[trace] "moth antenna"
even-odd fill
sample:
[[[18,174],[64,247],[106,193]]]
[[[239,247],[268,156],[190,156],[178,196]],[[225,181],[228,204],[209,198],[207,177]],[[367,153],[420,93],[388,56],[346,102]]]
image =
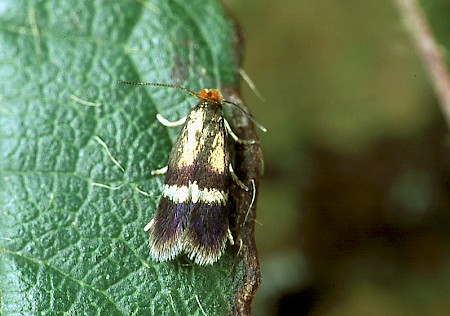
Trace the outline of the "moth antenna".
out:
[[[166,87],[181,90],[186,92],[198,98],[199,98],[199,95],[196,93],[186,88],[175,85],[159,83],[138,82],[124,81],[117,81],[118,84],[136,85],[155,86]]]
[[[248,119],[263,132],[267,132],[267,130],[263,125],[258,122],[248,113],[245,110],[235,103],[231,101],[226,100],[222,100],[223,103],[226,103],[232,105],[236,108],[243,112]]]

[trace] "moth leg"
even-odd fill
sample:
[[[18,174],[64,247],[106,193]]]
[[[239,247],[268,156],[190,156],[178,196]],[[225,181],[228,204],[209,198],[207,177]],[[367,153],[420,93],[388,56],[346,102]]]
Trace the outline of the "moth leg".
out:
[[[231,245],[234,245],[234,240],[230,229],[228,228],[227,236]]]
[[[237,255],[239,256],[243,247],[243,242],[242,238],[239,238],[239,249]]]
[[[254,179],[252,179],[251,182],[253,187],[252,194],[252,199],[248,208],[246,215],[244,219],[244,225],[247,221],[248,215],[249,215],[254,202],[256,198],[256,187]]]
[[[165,167],[158,169],[152,171],[151,173],[152,175],[156,175],[165,174],[167,171],[168,170],[168,166],[165,166]]]
[[[156,117],[159,122],[163,125],[169,127],[173,127],[181,125],[185,123],[187,117],[182,118],[179,120],[172,122],[164,118],[162,115],[158,114],[157,113]]]
[[[228,134],[232,137],[234,141],[243,144],[254,144],[258,142],[254,140],[244,140],[239,138],[232,130],[227,120],[225,118],[224,120],[224,126],[226,127]]]
[[[154,223],[154,219],[153,219],[144,227],[144,231],[146,231],[146,232],[150,230],[152,227]]]
[[[170,121],[164,118],[162,115],[158,114],[157,113],[156,117],[159,122],[163,125],[169,127],[173,127],[181,125],[185,123],[187,117],[185,117],[177,121],[173,122]],[[154,169],[151,173],[152,175],[156,175],[165,174],[167,171],[168,166],[165,166],[165,167],[155,170]]]
[[[232,167],[231,162],[229,165],[229,170],[232,178],[235,183],[242,189],[246,191],[250,190],[249,189],[237,176],[234,172],[233,168]]]

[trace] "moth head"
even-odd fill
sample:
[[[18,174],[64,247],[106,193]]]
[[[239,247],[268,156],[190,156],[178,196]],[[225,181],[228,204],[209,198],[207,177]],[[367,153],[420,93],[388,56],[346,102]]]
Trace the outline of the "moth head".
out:
[[[202,89],[197,95],[197,96],[199,99],[207,101],[208,100],[217,102],[221,102],[223,98],[219,91],[215,89]]]

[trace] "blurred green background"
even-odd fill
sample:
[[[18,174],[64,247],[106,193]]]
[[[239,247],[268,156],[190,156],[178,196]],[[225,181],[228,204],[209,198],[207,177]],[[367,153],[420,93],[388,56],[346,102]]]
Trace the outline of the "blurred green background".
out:
[[[268,132],[260,135],[264,153],[265,172],[259,194],[256,234],[262,272],[262,284],[257,294],[253,310],[254,315],[286,315],[291,307],[300,315],[450,315],[450,211],[449,194],[450,156],[448,131],[432,90],[406,28],[393,1],[350,0],[346,1],[310,1],[228,0],[226,5],[240,25],[245,41],[244,68],[266,100],[262,103],[243,82],[243,95],[258,120],[267,127]],[[450,6],[448,1],[423,1],[427,8],[434,10],[433,22],[444,30],[450,28]]]

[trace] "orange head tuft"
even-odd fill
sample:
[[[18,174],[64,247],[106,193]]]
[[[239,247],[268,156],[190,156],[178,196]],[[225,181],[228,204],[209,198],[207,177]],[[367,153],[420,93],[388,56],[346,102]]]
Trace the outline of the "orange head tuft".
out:
[[[210,100],[214,101],[219,102],[222,100],[222,96],[218,90],[214,89],[203,89],[198,93],[198,97],[202,100]]]

